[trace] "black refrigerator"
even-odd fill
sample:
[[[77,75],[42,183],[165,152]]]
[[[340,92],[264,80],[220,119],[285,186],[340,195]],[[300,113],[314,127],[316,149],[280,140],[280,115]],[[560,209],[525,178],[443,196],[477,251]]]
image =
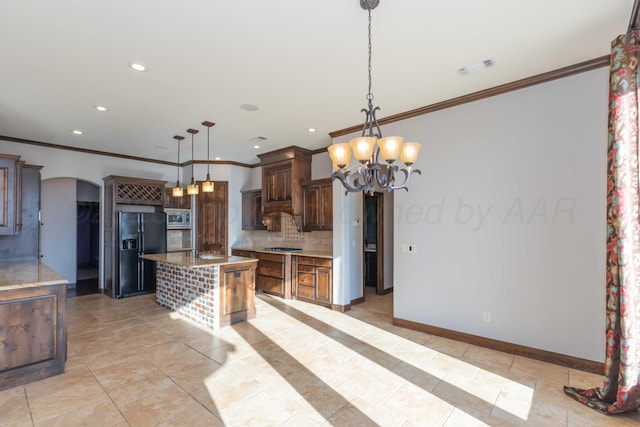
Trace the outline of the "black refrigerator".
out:
[[[166,253],[166,216],[165,212],[153,213],[143,213],[118,211],[119,256],[118,260],[119,272],[118,289],[116,289],[116,297],[119,298],[156,291],[156,262],[138,258],[143,254]]]

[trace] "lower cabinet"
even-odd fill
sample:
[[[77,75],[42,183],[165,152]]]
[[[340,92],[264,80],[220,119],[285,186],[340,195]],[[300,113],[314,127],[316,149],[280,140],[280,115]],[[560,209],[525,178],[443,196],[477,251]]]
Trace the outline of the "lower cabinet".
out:
[[[6,389],[63,373],[65,366],[67,345],[66,326],[66,284],[57,284],[0,291],[0,390]]]
[[[329,306],[332,304],[332,259],[301,256],[294,256],[293,268],[297,271],[294,275],[294,295],[298,299]]]
[[[288,254],[265,253],[239,249],[232,249],[232,255],[259,259],[256,276],[256,290],[289,299],[294,298],[330,307],[333,302],[332,259]]]
[[[256,269],[254,261],[246,263],[225,265],[220,267],[220,283],[222,291],[220,301],[220,324],[231,324],[249,319],[254,318],[256,314],[255,303],[255,285],[254,287]]]

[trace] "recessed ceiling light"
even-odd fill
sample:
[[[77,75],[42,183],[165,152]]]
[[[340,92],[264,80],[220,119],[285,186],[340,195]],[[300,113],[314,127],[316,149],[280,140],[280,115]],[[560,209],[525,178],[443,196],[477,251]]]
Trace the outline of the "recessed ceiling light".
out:
[[[260,147],[260,145],[254,145],[253,148],[255,149],[259,149]]]
[[[215,157],[215,160],[221,160],[221,158],[219,157]]]
[[[242,109],[246,111],[253,112],[258,110],[258,108],[256,105],[250,104],[243,104],[239,107]]]
[[[103,112],[108,111],[108,108],[104,106],[100,105],[97,105],[93,107],[98,111]]]
[[[314,128],[309,128],[308,131],[309,132],[314,133],[312,132],[316,132],[316,129]]]
[[[141,72],[146,71],[146,67],[144,65],[136,63],[131,63],[130,66],[133,69]]]
[[[76,135],[81,135],[84,133],[80,130],[72,130],[72,133]]]

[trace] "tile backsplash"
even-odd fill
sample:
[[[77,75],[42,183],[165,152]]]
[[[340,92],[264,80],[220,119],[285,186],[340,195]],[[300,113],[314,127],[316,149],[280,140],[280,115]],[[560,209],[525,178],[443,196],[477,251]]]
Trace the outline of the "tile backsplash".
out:
[[[282,246],[300,248],[305,250],[324,251],[331,251],[333,246],[333,235],[332,231],[323,231],[299,232],[290,215],[282,213],[282,232],[271,232],[260,230],[242,231],[242,246],[262,247],[277,246]]]

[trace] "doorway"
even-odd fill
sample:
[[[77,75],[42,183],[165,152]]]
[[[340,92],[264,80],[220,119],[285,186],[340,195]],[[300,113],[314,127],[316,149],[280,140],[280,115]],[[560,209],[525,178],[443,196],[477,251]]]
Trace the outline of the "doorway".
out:
[[[364,224],[363,233],[363,253],[364,266],[363,295],[365,295],[367,288],[375,290],[375,295],[381,295],[385,293],[384,284],[384,230],[383,226],[384,222],[384,193],[375,193],[372,195],[364,194],[363,211]]]
[[[76,185],[76,278],[75,295],[78,296],[99,293],[99,270],[100,248],[100,187],[91,183],[77,180]]]

